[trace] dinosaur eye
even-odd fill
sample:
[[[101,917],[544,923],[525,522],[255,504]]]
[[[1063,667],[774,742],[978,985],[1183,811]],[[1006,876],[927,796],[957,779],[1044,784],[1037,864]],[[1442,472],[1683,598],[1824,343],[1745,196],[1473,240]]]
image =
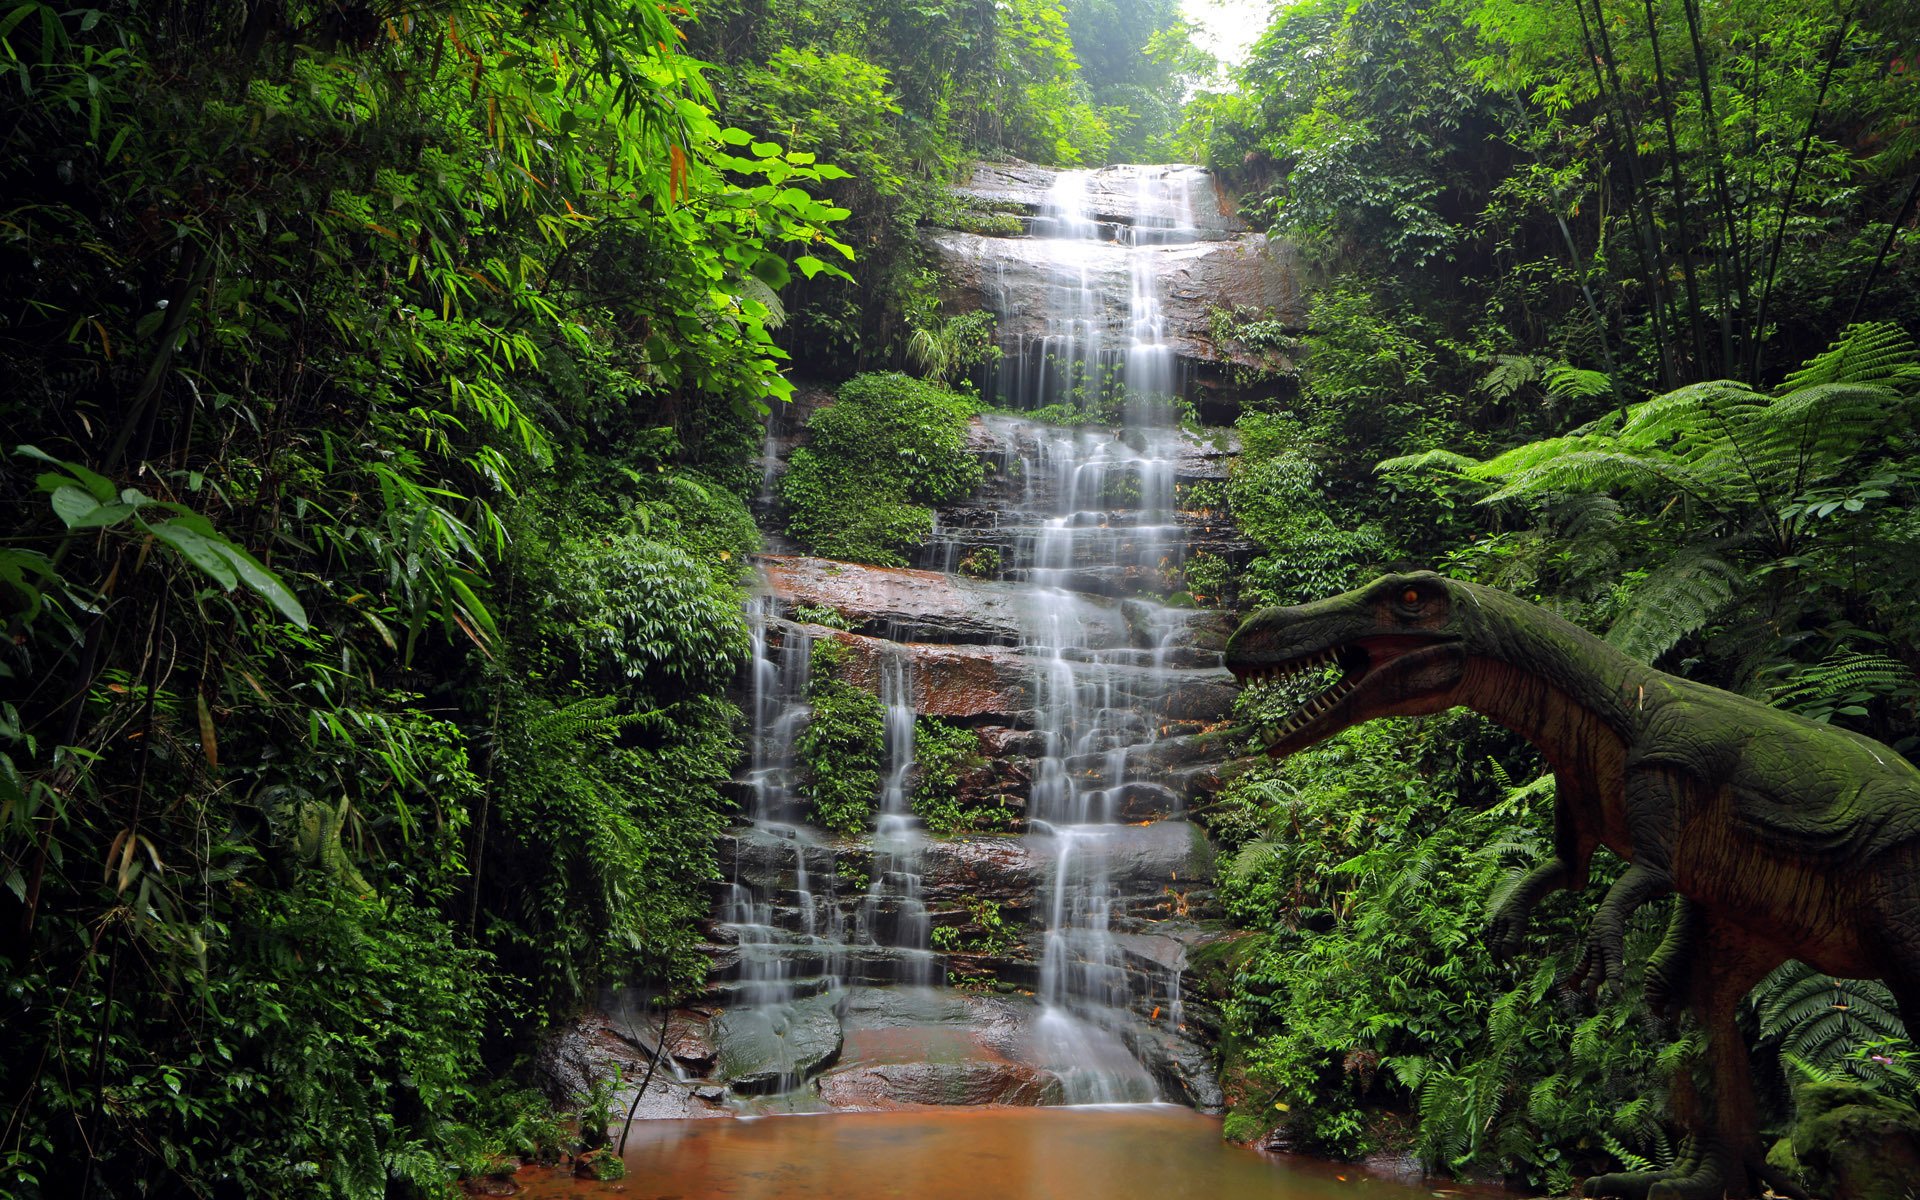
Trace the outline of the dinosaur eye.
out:
[[[1403,603],[1411,606],[1420,602],[1420,594],[1417,588],[1408,587],[1403,593],[1401,598]]]

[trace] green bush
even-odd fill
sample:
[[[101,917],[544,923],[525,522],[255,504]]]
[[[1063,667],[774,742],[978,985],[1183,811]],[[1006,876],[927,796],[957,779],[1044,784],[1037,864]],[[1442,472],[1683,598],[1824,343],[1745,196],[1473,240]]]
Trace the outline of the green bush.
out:
[[[811,552],[831,557],[888,565],[905,565],[904,552],[924,543],[932,528],[931,506],[966,494],[979,485],[984,475],[982,463],[967,451],[967,428],[974,410],[969,400],[937,385],[896,373],[859,375],[841,387],[836,402],[816,412],[807,423],[808,444],[795,452],[780,486],[788,533]]]
[[[570,643],[581,675],[604,687],[680,688],[711,689],[725,686],[749,651],[748,635],[739,589],[715,578],[715,572],[687,549],[633,532],[565,541],[553,556],[550,574],[553,586],[540,602],[543,617]]]
[[[1553,982],[1570,972],[1591,902],[1562,894],[1544,903],[1530,931],[1530,955],[1517,977],[1492,962],[1483,933],[1489,907],[1548,843],[1551,787],[1512,788],[1489,810],[1464,802],[1432,757],[1438,748],[1478,738],[1476,717],[1369,723],[1279,764],[1243,773],[1227,789],[1214,826],[1235,848],[1221,879],[1221,896],[1235,925],[1263,932],[1249,945],[1224,1006],[1229,1064],[1261,1111],[1242,1111],[1248,1121],[1285,1123],[1295,1138],[1337,1155],[1359,1154],[1372,1146],[1380,1110],[1411,1109],[1418,1119],[1418,1150],[1431,1166],[1452,1171],[1499,1168],[1539,1185],[1565,1187],[1569,1170],[1600,1165],[1596,1134],[1633,1153],[1656,1155],[1662,1106],[1646,1098],[1661,1082],[1653,1048],[1635,1015],[1638,981],[1590,1016],[1569,1016],[1551,994]],[[1637,962],[1657,940],[1661,922],[1650,912],[1635,924],[1628,949]],[[1596,862],[1599,892],[1619,863]]]
[[[864,832],[869,825],[880,788],[884,756],[885,710],[878,696],[842,679],[838,669],[845,662],[845,648],[834,640],[814,643],[807,692],[810,715],[795,744],[804,772],[802,791],[812,806],[814,820],[822,826],[850,837]]]
[[[910,798],[911,807],[934,834],[950,835],[972,828],[975,815],[962,806],[959,790],[960,776],[981,762],[979,737],[974,731],[938,718],[919,717],[915,727],[915,775]]]

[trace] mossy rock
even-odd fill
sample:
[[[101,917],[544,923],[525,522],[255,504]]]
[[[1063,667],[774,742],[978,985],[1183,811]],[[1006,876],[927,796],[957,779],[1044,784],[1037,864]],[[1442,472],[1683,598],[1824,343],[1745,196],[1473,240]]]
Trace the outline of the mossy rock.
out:
[[[605,1182],[623,1179],[626,1173],[625,1163],[611,1148],[601,1147],[576,1156],[574,1160],[574,1175],[579,1178]]]
[[[1796,1116],[1790,1150],[1801,1166],[1806,1184],[1815,1194],[1834,1200],[1907,1200],[1920,1194],[1920,1111],[1856,1084],[1827,1083],[1806,1085],[1796,1090]]]

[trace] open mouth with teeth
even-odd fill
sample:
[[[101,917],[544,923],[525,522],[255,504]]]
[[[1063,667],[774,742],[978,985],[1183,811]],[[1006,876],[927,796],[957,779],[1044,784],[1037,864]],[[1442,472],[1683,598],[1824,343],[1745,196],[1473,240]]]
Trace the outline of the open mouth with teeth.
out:
[[[1433,648],[1451,639],[1392,635],[1366,638],[1331,646],[1279,661],[1255,663],[1229,661],[1228,667],[1243,684],[1291,685],[1296,688],[1319,686],[1279,723],[1266,731],[1272,753],[1279,755],[1290,753],[1367,718],[1353,712],[1356,694],[1365,691],[1395,692],[1399,689],[1387,683],[1388,668],[1397,661]]]
[[[1269,731],[1274,740],[1284,740],[1317,719],[1331,712],[1360,686],[1368,671],[1370,656],[1361,645],[1327,648],[1294,660],[1252,668],[1237,669],[1234,673],[1244,683],[1299,685],[1316,681],[1324,683],[1321,690],[1309,697],[1280,724]],[[1325,679],[1329,668],[1338,668],[1339,675]]]

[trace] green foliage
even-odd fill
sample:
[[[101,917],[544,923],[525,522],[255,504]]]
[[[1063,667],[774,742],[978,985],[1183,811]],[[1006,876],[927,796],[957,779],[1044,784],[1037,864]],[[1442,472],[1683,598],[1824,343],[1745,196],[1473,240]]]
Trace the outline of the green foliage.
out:
[[[1776,1049],[1784,1076],[1795,1083],[1807,1078],[1820,1083],[1842,1078],[1876,1088],[1904,1083],[1892,1069],[1900,1064],[1888,1055],[1874,1053],[1905,1034],[1892,993],[1878,980],[1842,980],[1829,977],[1797,961],[1786,962],[1758,985],[1748,999],[1758,1017],[1761,1040]]]
[[[935,950],[1002,957],[1019,946],[1020,932],[1006,922],[1002,903],[988,898],[971,898],[962,902],[970,920],[968,926],[940,925],[930,930],[929,941]]]
[[[780,489],[789,533],[811,552],[831,557],[889,565],[905,565],[904,552],[921,544],[932,531],[931,505],[961,496],[978,486],[985,472],[979,460],[967,452],[967,428],[974,409],[965,398],[927,382],[891,373],[859,376],[842,386],[835,403],[816,412],[807,424],[808,444],[794,453]]]
[[[1222,897],[1236,924],[1264,932],[1245,950],[1226,1006],[1230,1067],[1243,1073],[1242,1094],[1260,1108],[1240,1107],[1244,1136],[1277,1117],[1296,1139],[1349,1155],[1366,1149],[1372,1107],[1405,1103],[1418,1114],[1420,1152],[1431,1165],[1450,1170],[1497,1167],[1539,1184],[1561,1184],[1597,1129],[1643,1149],[1659,1134],[1658,1111],[1641,1098],[1657,1073],[1628,1001],[1611,1003],[1583,1021],[1568,1017],[1553,1000],[1550,984],[1571,966],[1581,927],[1573,904],[1555,899],[1537,930],[1552,951],[1524,966],[1517,984],[1486,955],[1483,927],[1493,898],[1546,843],[1551,790],[1518,789],[1495,806],[1477,810],[1451,793],[1467,781],[1431,758],[1469,722],[1463,717],[1447,725],[1374,721],[1280,764],[1239,775],[1208,819],[1235,851],[1222,878]],[[1634,937],[1635,952],[1645,954],[1658,931],[1649,925]]]
[[[1002,567],[1002,557],[998,548],[993,546],[982,546],[971,550],[958,561],[956,568],[961,574],[978,579],[991,579],[998,575]]]
[[[1210,163],[1244,183],[1252,209],[1319,264],[1351,278],[1373,276],[1383,305],[1417,293],[1460,341],[1498,329],[1495,353],[1554,362],[1596,361],[1618,380],[1667,388],[1722,376],[1758,383],[1768,359],[1790,362],[1809,340],[1849,320],[1845,302],[1858,294],[1915,317],[1913,300],[1889,286],[1886,269],[1915,243],[1887,226],[1912,211],[1906,191],[1920,143],[1909,137],[1856,136],[1852,130],[1901,128],[1912,102],[1883,66],[1907,41],[1899,19],[1832,2],[1787,12],[1769,0],[1747,0],[1708,14],[1693,0],[1597,0],[1547,11],[1522,3],[1442,4],[1397,0],[1345,4],[1308,0],[1281,6],[1227,94],[1204,95],[1191,107],[1187,128],[1207,141]]]
[[[736,588],[716,578],[688,551],[634,532],[566,543],[555,549],[549,562],[553,586],[541,599],[542,617],[569,630],[579,678],[599,688],[629,683],[648,689],[677,686],[711,689],[724,685],[747,655],[747,631]]]
[[[945,385],[998,361],[1002,353],[995,338],[995,317],[992,311],[981,309],[954,316],[934,319],[916,328],[907,345],[907,353],[935,382]]]
[[[853,627],[851,621],[837,609],[827,605],[805,604],[796,604],[790,614],[794,621],[819,625],[844,631],[850,631]]]
[[[1225,493],[1238,526],[1263,552],[1247,566],[1242,595],[1260,604],[1295,603],[1345,590],[1366,578],[1389,554],[1387,542],[1377,525],[1357,523],[1339,513],[1326,501],[1322,472],[1308,456],[1310,445],[1297,425],[1285,419],[1250,412],[1239,423],[1245,451],[1235,459]]]
[[[1159,162],[1178,158],[1172,147],[1183,95],[1190,78],[1210,71],[1213,64],[1193,47],[1177,0],[1069,0],[1065,7],[1072,47],[1091,101],[1112,136],[1105,156],[1116,162]]]
[[[1916,378],[1920,356],[1910,336],[1886,324],[1857,325],[1770,395],[1728,380],[1694,384],[1625,407],[1566,435],[1530,442],[1481,461],[1433,451],[1380,463],[1382,472],[1440,471],[1485,487],[1481,504],[1548,503],[1564,496],[1599,496],[1639,505],[1642,521],[1612,524],[1614,537],[1655,538],[1665,552],[1636,575],[1608,636],[1625,651],[1652,661],[1715,622],[1744,620],[1777,628],[1789,612],[1812,615],[1830,607],[1833,595],[1856,587],[1860,567],[1871,562],[1896,589],[1915,580],[1913,532],[1887,512],[1919,483],[1900,452],[1914,437]],[[1728,643],[1757,643],[1747,674],[1777,652],[1751,624]],[[1767,603],[1741,614],[1735,606],[1751,597],[1751,577],[1767,577]]]
[[[737,717],[722,695],[744,650],[740,577],[756,537],[739,495],[765,408],[791,392],[773,336],[789,277],[845,284],[852,248],[832,231],[849,213],[815,194],[846,172],[717,120],[702,66],[677,55],[676,9],[592,1],[520,12],[461,3],[384,20],[318,10],[15,6],[1,23],[0,266],[8,281],[0,368],[29,384],[0,400],[11,453],[0,491],[18,518],[0,564],[10,634],[0,646],[0,916],[10,929],[0,1021],[27,1051],[0,1064],[11,1117],[0,1152],[9,1193],[429,1195],[458,1171],[535,1139],[537,1120],[484,1079],[511,1066],[537,1023],[614,976],[645,975],[666,990],[690,981]]]
[[[974,828],[977,815],[961,804],[960,781],[965,774],[983,764],[979,737],[974,731],[939,718],[918,717],[914,726],[914,773],[909,800],[912,809],[935,835],[947,836]]]
[[[885,710],[877,695],[843,679],[839,671],[845,660],[845,648],[834,640],[814,642],[807,691],[809,717],[794,746],[804,772],[801,791],[812,806],[812,819],[820,825],[847,836],[857,836],[868,829],[881,786],[881,774],[884,764]]]

